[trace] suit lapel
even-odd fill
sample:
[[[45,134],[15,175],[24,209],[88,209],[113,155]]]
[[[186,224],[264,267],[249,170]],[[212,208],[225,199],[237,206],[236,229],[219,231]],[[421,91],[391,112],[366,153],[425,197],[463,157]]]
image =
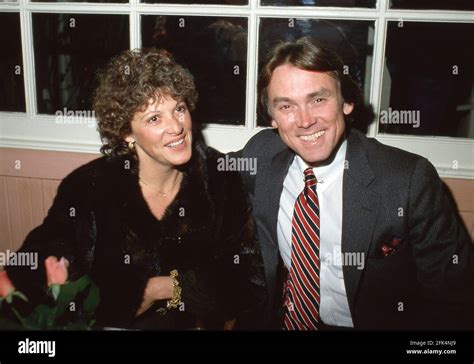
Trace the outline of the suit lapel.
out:
[[[255,194],[256,200],[254,214],[263,224],[262,228],[266,231],[266,233],[270,238],[270,244],[274,247],[278,247],[277,238],[277,223],[280,199],[283,187],[283,183],[294,156],[294,152],[287,147],[275,154],[269,162],[269,167],[260,169],[261,173],[257,173],[257,179],[255,185]]]
[[[268,305],[273,309],[276,299],[281,292],[281,287],[277,287],[278,276],[277,272],[279,257],[279,252],[277,234],[277,223],[279,208],[280,197],[282,192],[284,179],[287,173],[294,156],[294,153],[286,147],[269,160],[259,160],[265,167],[259,169],[256,178],[254,196],[255,196],[254,209],[254,215],[258,228],[259,238],[261,242],[262,256],[264,263],[269,300]]]
[[[343,194],[342,251],[343,255],[353,253],[362,254],[362,258],[365,266],[367,256],[370,246],[376,222],[380,200],[380,195],[368,188],[369,184],[376,178],[368,161],[367,156],[358,132],[351,130],[348,134],[348,143],[346,155],[346,168],[344,172],[343,183]],[[354,265],[344,264],[343,269],[345,286],[350,308],[354,320],[354,306],[357,289],[363,270]]]

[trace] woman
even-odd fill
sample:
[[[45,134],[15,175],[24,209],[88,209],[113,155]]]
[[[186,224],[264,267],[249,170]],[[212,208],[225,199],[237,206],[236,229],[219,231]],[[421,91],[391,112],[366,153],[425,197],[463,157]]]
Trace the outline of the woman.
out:
[[[173,60],[169,53],[161,50],[127,51],[112,60],[99,77],[94,103],[104,156],[77,169],[64,179],[44,223],[29,234],[20,250],[38,252],[40,261],[51,256],[68,260],[68,277],[72,280],[89,273],[100,289],[101,302],[96,316],[100,326],[179,329],[196,327],[196,322],[205,322],[206,327],[219,328],[225,322],[231,326],[235,318],[241,327],[252,321],[264,298],[264,281],[262,264],[246,194],[237,173],[217,171],[217,163],[222,154],[194,140],[190,112],[195,106],[197,95],[191,74]],[[38,298],[46,293],[45,273],[14,266],[8,268],[8,274],[17,289]]]

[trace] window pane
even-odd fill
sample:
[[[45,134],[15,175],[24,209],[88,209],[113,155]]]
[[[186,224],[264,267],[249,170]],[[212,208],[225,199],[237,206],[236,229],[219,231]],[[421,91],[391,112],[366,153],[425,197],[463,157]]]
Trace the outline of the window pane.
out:
[[[214,123],[236,125],[243,125],[245,121],[247,59],[247,18],[230,17],[166,16],[142,16],[142,33],[143,47],[154,47],[166,49],[175,55],[176,59],[190,70],[194,76],[199,94],[199,101],[193,116],[194,120],[205,123]]]
[[[376,4],[376,0],[261,0],[261,5],[282,6],[308,6],[331,7],[351,7],[370,8],[374,8]]]
[[[183,4],[187,5],[200,4],[223,5],[248,5],[248,0],[142,0],[142,2],[147,3],[151,3],[174,4]]]
[[[129,24],[127,15],[54,14],[38,13],[33,15],[33,25],[36,81],[37,103],[38,113],[53,114],[64,108],[72,110],[91,110],[92,94],[96,85],[95,73],[97,69],[107,63],[111,57],[129,48]]]
[[[259,50],[259,72],[270,48],[280,41],[294,41],[302,37],[311,36],[331,47],[339,54],[347,68],[348,73],[358,82],[364,92],[365,102],[369,101],[370,84],[373,49],[374,23],[370,21],[321,20],[311,19],[283,19],[261,18],[260,23]],[[258,110],[258,125],[263,126],[268,125],[265,112]],[[356,126],[364,130],[368,125],[362,125],[365,121],[360,120],[362,124]]]
[[[383,133],[463,137],[474,138],[474,101],[473,83],[474,69],[474,56],[469,42],[474,36],[474,24],[453,23],[397,22],[389,22],[387,31],[386,64],[384,75],[379,131]]]
[[[1,81],[0,96],[0,111],[11,111],[26,112],[25,103],[22,52],[21,43],[20,18],[18,13],[0,13],[0,42],[3,48],[0,57],[0,77]]]
[[[398,9],[438,9],[461,10],[474,10],[474,0],[452,0],[448,1],[444,0],[390,0],[390,4],[391,8]]]

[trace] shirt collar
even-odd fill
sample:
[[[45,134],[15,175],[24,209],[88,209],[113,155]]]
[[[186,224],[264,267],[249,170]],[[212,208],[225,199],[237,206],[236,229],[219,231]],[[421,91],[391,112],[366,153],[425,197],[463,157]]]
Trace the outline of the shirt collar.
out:
[[[344,139],[342,143],[341,143],[337,152],[334,158],[330,164],[312,168],[315,175],[319,183],[330,183],[337,177],[340,172],[344,170],[344,164],[346,155],[347,145],[347,139],[343,135]],[[305,175],[304,174],[304,170],[310,166],[298,155],[296,155],[297,168],[301,172],[301,176]]]

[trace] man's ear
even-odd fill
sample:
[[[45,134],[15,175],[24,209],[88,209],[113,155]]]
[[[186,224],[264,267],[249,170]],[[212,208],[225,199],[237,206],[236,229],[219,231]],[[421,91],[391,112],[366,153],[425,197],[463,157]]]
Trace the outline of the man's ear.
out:
[[[354,104],[352,103],[345,103],[344,101],[343,108],[343,112],[345,115],[349,115],[353,110],[354,108]]]
[[[277,122],[273,119],[271,121],[271,126],[274,128],[278,128],[278,126]]]

